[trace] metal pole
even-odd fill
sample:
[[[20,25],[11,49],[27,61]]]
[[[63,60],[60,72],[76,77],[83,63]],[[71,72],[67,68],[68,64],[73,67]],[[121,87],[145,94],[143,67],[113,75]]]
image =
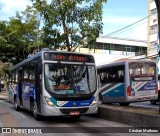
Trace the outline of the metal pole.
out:
[[[160,91],[158,89],[158,95],[159,107],[159,115],[160,113]]]
[[[158,31],[159,29],[158,34],[158,40],[160,40],[160,1],[158,0],[154,0],[156,5],[157,10],[158,24]],[[159,115],[160,113],[160,91],[158,91],[158,95],[159,107]]]
[[[38,52],[39,52],[39,48],[38,39],[39,33],[40,21],[40,15],[38,11],[37,12],[37,39],[36,40],[38,48]]]

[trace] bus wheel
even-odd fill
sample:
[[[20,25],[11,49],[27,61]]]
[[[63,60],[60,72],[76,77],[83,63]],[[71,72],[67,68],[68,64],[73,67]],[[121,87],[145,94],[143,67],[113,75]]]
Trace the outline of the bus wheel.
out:
[[[129,106],[130,103],[128,102],[127,102],[118,103],[122,106]]]
[[[16,111],[19,111],[20,109],[20,107],[18,106],[16,98],[14,98],[14,103]]]
[[[104,103],[104,102],[102,94],[99,94],[99,100],[103,105]]]
[[[35,120],[40,121],[42,118],[42,116],[36,112],[35,107],[34,105],[33,112]]]
[[[154,100],[150,100],[150,102],[152,105],[156,105],[156,101]]]

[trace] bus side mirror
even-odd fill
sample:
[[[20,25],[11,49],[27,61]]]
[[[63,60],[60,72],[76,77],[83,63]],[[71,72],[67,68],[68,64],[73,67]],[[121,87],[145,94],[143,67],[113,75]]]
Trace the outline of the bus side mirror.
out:
[[[37,70],[38,74],[42,74],[42,65],[43,64],[39,63],[37,65]]]

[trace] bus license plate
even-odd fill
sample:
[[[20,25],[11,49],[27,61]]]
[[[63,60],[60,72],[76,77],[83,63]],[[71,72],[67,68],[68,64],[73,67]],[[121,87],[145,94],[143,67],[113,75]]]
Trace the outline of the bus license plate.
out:
[[[76,115],[75,116],[80,114],[80,112],[78,111],[74,111],[70,112],[70,115],[74,115],[72,116]]]

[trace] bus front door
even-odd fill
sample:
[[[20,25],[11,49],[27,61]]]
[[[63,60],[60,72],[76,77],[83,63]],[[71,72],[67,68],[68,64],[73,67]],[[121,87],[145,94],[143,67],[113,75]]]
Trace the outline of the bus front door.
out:
[[[35,73],[35,93],[36,99],[35,97],[36,101],[36,105],[38,114],[39,113],[41,113],[41,84],[42,86],[41,81],[41,72],[38,70],[42,68],[39,68],[42,66],[38,64],[40,63],[36,64]]]
[[[22,84],[23,80],[22,75],[23,77],[22,70],[19,70],[18,73],[18,98],[20,106],[23,106],[22,99]]]

